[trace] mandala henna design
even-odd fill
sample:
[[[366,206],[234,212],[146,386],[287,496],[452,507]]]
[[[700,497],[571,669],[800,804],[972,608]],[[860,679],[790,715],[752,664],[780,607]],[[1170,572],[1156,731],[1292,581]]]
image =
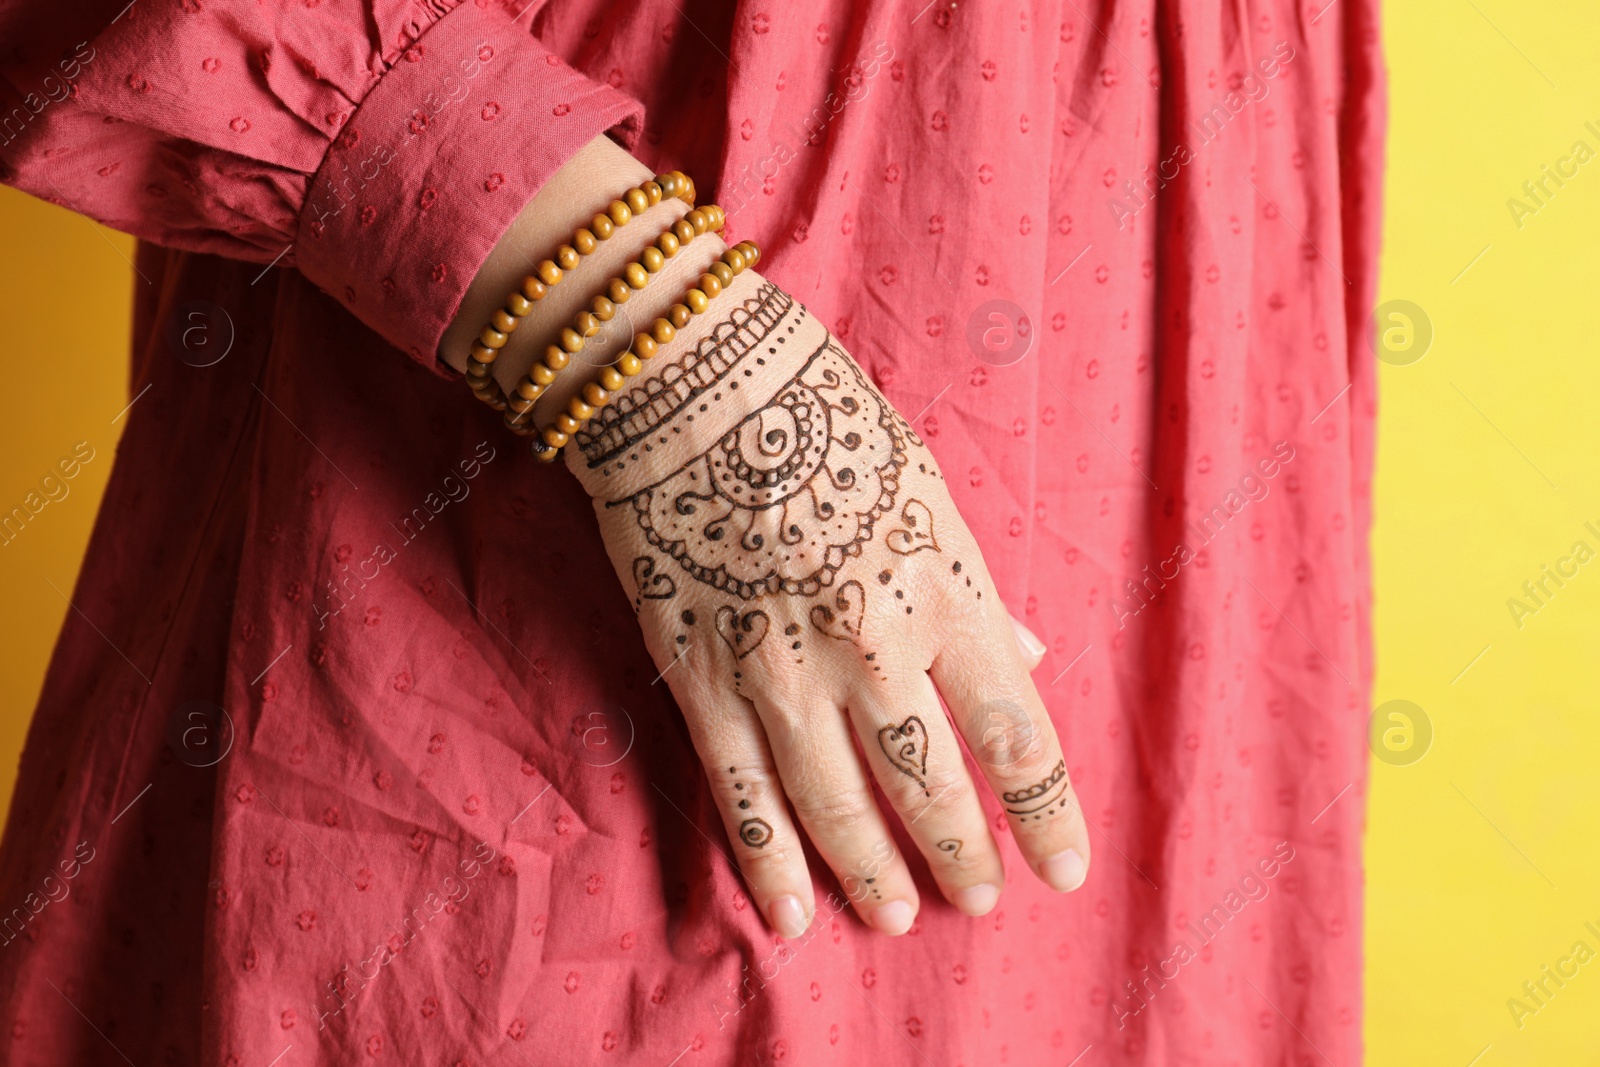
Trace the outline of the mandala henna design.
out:
[[[675,595],[677,586],[670,575],[655,573],[656,561],[650,556],[641,556],[634,560],[632,568],[633,576],[640,596],[645,599],[659,600],[668,599]]]
[[[675,560],[698,581],[746,600],[779,593],[809,597],[832,585],[839,569],[872,539],[875,523],[894,506],[907,456],[904,425],[843,352],[828,339],[812,354],[798,373],[764,407],[743,419],[705,452],[631,498],[637,522],[649,543]]]
[[[940,548],[933,532],[933,517],[930,509],[919,500],[909,499],[902,510],[901,517],[906,526],[891,531],[886,538],[887,547],[896,554],[909,555],[924,549],[940,552]]]
[[[813,605],[810,616],[813,626],[826,635],[841,640],[854,641],[861,635],[865,600],[864,590],[860,582],[852,580],[843,584],[834,594],[832,607],[825,604]]]
[[[772,840],[773,832],[769,824],[764,820],[758,817],[744,820],[739,831],[739,836],[744,843],[755,848],[762,848]]]
[[[1066,772],[1063,760],[1058,762],[1052,773],[1041,782],[1020,791],[1002,793],[1002,799],[1008,813],[1018,816],[1022,822],[1030,819],[1039,820],[1065,807],[1069,784],[1066,780]]]
[[[913,779],[927,793],[925,778],[929,744],[929,736],[920,718],[916,716],[910,716],[898,725],[890,725],[879,730],[878,735],[880,746],[890,762],[895,768]]]
[[[722,606],[716,612],[716,630],[740,661],[752,652],[765,639],[769,626],[768,616],[762,611],[747,611],[742,614],[730,607]]]

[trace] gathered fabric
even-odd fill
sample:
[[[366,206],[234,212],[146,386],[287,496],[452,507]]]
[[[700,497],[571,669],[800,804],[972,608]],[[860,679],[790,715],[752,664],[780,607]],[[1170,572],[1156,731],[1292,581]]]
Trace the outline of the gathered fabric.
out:
[[[1361,841],[1366,783],[1374,369],[1365,326],[1375,284],[1384,100],[1375,2],[1132,0],[987,2],[698,0],[261,0],[0,2],[0,179],[138,236],[131,396],[111,480],[29,735],[0,858],[0,1060],[10,1064],[731,1064],[1358,1063],[1361,1057]],[[480,264],[533,194],[581,145],[606,132],[656,170],[683,169],[727,212],[729,239],[761,242],[761,272],[821,319],[932,449],[1010,609],[1049,646],[1035,679],[1061,735],[1096,854],[1087,885],[1062,897],[1026,871],[996,797],[984,797],[1010,876],[998,909],[975,920],[947,905],[915,856],[923,909],[907,936],[869,932],[813,853],[819,916],[803,939],[776,938],[747,896],[679,713],[645,650],[576,481],[538,463],[436,358],[437,343]]]

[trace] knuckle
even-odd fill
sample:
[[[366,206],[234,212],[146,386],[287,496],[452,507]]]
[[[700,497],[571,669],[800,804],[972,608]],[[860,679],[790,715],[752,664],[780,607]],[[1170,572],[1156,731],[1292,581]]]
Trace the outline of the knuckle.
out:
[[[1045,759],[1048,748],[1046,732],[1020,701],[1009,698],[991,699],[978,707],[969,726],[970,732],[976,735],[975,753],[987,766],[1008,776],[1012,774],[1026,775]]]
[[[796,811],[803,823],[827,836],[848,836],[862,829],[869,823],[871,807],[869,799],[862,793],[851,791],[835,791],[790,796]]]

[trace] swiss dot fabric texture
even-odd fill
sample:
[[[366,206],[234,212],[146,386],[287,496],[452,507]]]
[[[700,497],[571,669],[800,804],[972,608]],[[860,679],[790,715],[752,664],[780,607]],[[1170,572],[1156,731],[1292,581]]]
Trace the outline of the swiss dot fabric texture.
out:
[[[134,376],[112,479],[32,727],[0,859],[0,1060],[10,1064],[902,1064],[1355,1064],[1361,1057],[1361,830],[1365,794],[1373,368],[1363,332],[1374,283],[1384,107],[1375,2],[1108,0],[1100,3],[590,0],[516,6],[444,0],[0,0],[4,181],[139,236]],[[438,338],[487,252],[538,188],[581,144],[606,131],[655,168],[684,168],[766,254],[760,269],[822,319],[930,445],[1011,609],[1049,645],[1036,679],[1061,732],[1097,852],[1088,885],[1063,898],[1025,871],[994,797],[985,799],[1010,870],[1001,905],[976,921],[943,904],[917,858],[924,907],[910,934],[892,941],[865,930],[817,861],[819,920],[804,940],[779,941],[750,904],[683,726],[595,535],[590,504],[566,472],[543,468],[435,360]],[[192,321],[232,341],[209,367],[184,345]],[[82,433],[110,449],[109,413]],[[73,353],[64,374],[93,373],[92,353]]]

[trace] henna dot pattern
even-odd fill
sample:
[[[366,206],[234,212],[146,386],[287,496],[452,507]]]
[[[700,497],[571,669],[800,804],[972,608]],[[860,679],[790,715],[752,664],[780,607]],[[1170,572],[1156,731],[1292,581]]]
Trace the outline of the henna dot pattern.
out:
[[[1068,784],[1063,760],[1058,762],[1052,773],[1040,782],[1023,790],[1002,793],[1002,798],[1007,812],[1018,817],[1020,822],[1037,821],[1066,808]]]

